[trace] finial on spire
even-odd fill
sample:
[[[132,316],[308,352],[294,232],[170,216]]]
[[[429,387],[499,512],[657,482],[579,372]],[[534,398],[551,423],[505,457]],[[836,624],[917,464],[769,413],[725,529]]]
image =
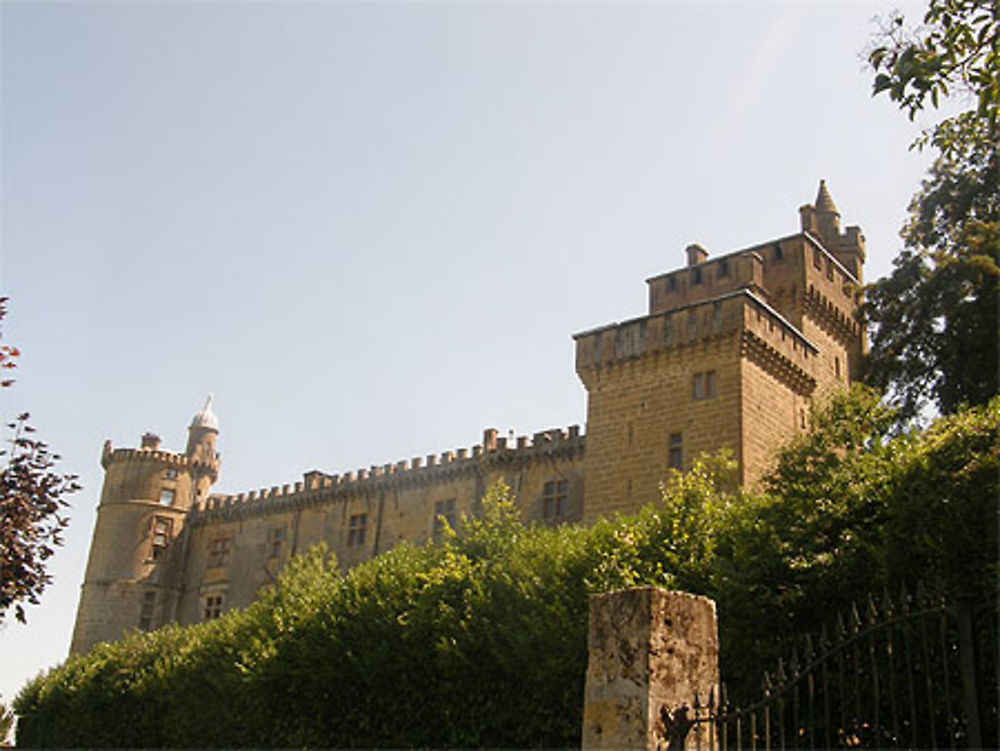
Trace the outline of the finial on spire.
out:
[[[817,196],[815,203],[815,207],[818,211],[837,214],[839,213],[826,186],[825,180],[821,179]]]
[[[217,417],[211,409],[213,398],[213,394],[210,392],[203,407],[199,412],[195,414],[190,427],[193,428],[199,427],[206,428],[218,431],[219,427]]]

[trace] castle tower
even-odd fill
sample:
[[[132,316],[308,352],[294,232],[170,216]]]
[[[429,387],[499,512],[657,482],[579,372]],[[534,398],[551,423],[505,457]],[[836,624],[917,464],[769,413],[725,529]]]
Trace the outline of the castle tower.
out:
[[[215,451],[215,442],[218,435],[218,419],[211,409],[212,395],[209,395],[202,410],[195,414],[188,429],[188,439],[185,454],[190,465],[192,479],[194,486],[194,502],[200,502],[207,498],[210,488],[218,478],[218,456]]]
[[[850,225],[842,232],[840,226],[840,214],[825,183],[825,180],[821,180],[814,206],[807,204],[799,208],[802,233],[808,233],[820,241],[827,250],[831,252],[838,261],[850,271],[857,283],[862,283],[862,267],[866,259],[865,238],[859,227]]]
[[[169,574],[177,567],[175,543],[183,529],[187,512],[199,498],[205,497],[217,477],[219,460],[214,450],[219,422],[210,409],[211,396],[191,422],[187,451],[182,454],[160,450],[160,438],[150,432],[142,436],[139,449],[113,448],[110,441],[105,442],[101,460],[105,475],[70,652],[84,653],[97,643],[118,638],[131,629],[150,630],[172,620],[178,594]]]
[[[576,370],[588,393],[585,470],[584,523],[617,512],[630,512],[659,497],[659,487],[673,469],[687,471],[699,455],[729,448],[739,467],[739,482],[752,486],[767,469],[777,447],[807,427],[812,400],[834,388],[843,388],[856,376],[865,342],[857,314],[864,249],[863,236],[856,226],[840,231],[840,215],[825,184],[821,181],[815,204],[800,208],[802,232],[714,258],[698,244],[687,247],[687,267],[649,278],[649,314],[576,335]]]

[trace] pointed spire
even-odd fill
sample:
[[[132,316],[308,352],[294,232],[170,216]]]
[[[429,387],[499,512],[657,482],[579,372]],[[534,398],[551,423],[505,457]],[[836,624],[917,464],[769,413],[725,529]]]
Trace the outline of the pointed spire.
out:
[[[815,208],[820,212],[831,213],[840,215],[826,186],[825,180],[821,179],[815,203]]]

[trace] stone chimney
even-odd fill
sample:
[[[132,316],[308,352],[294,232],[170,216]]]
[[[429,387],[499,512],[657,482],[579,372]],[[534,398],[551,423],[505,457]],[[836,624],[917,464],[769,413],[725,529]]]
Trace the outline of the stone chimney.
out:
[[[686,247],[687,259],[687,264],[689,267],[704,263],[709,257],[708,251],[698,244],[692,244]]]

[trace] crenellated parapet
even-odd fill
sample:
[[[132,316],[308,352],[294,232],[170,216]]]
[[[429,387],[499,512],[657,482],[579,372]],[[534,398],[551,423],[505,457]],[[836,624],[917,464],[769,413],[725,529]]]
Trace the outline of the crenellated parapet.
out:
[[[687,350],[723,338],[739,338],[742,353],[763,360],[784,362],[779,371],[792,376],[797,390],[808,389],[810,358],[815,358],[819,350],[799,330],[763,300],[748,289],[742,289],[708,300],[674,309],[670,311],[607,326],[575,335],[577,372],[586,384],[590,373],[610,370],[642,357],[681,355]]]
[[[188,467],[190,463],[189,458],[182,454],[157,449],[137,448],[112,448],[111,441],[106,441],[102,453],[101,462],[102,468],[107,469],[111,463],[126,462],[154,462],[163,466],[173,467],[179,469]]]
[[[810,285],[802,294],[803,311],[820,326],[843,344],[849,346],[860,341],[863,335],[863,329],[862,324],[856,314],[852,315],[842,302],[830,297],[824,290],[814,285]]]
[[[191,523],[204,524],[225,519],[244,518],[249,515],[275,513],[293,508],[324,505],[355,496],[422,484],[435,484],[474,474],[541,461],[550,462],[555,459],[575,459],[583,456],[586,440],[577,425],[564,429],[559,428],[536,432],[533,436],[500,437],[495,429],[485,429],[482,444],[355,470],[337,474],[328,474],[314,470],[306,473],[303,480],[237,494],[220,495],[214,494],[191,509]]]

